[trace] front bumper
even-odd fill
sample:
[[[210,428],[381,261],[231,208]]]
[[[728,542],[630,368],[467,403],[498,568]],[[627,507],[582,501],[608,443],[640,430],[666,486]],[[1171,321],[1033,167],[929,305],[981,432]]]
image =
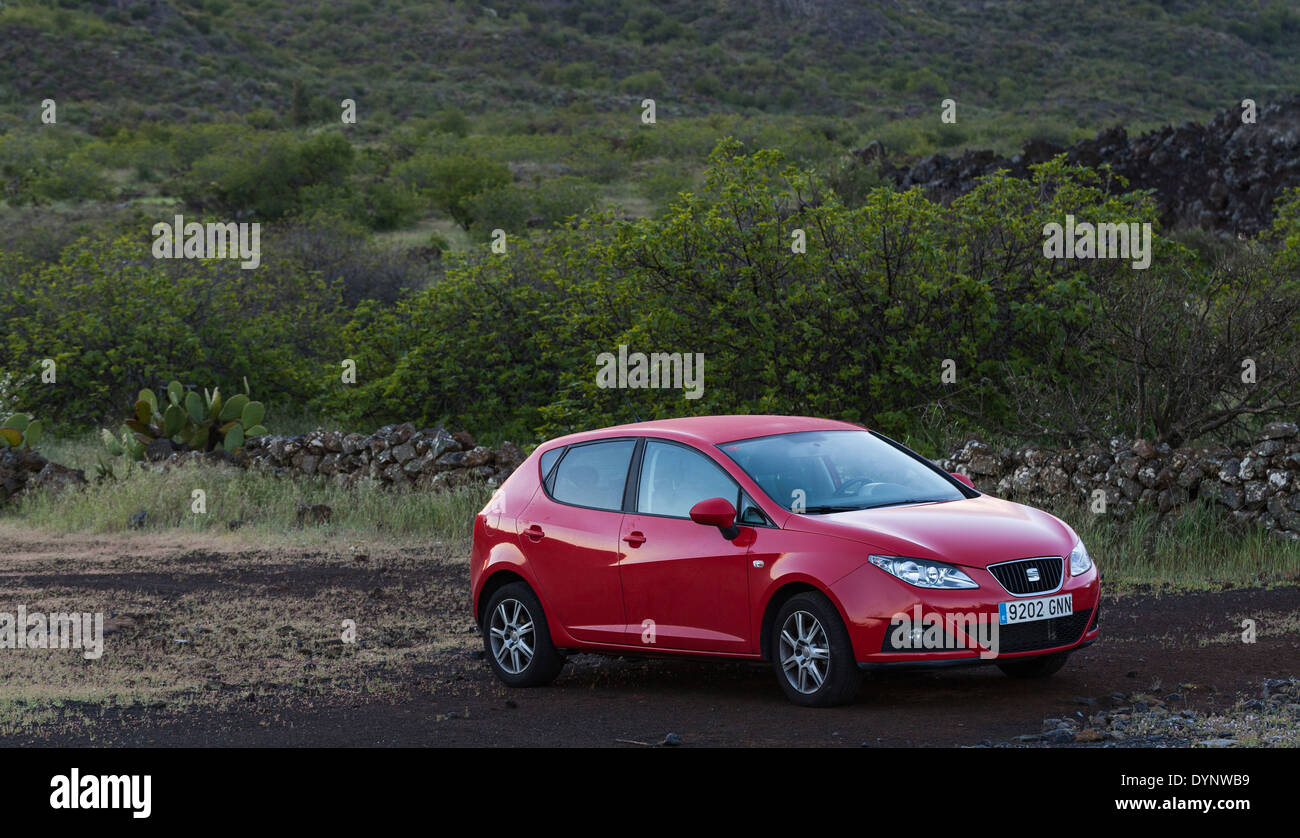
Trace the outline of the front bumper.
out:
[[[1078,649],[1099,639],[1100,585],[1096,567],[1079,576],[1066,578],[1058,590],[1029,597],[1013,597],[986,569],[962,567],[981,587],[968,590],[933,590],[916,588],[871,565],[864,565],[831,587],[847,618],[847,626],[857,662],[862,669],[897,669],[945,667],[991,663]],[[998,603],[1064,594],[1072,594],[1073,613],[1053,619],[1002,626],[998,624]],[[898,614],[913,618],[906,626],[926,625],[940,628],[926,634],[924,643],[899,640],[908,633],[899,630]],[[976,631],[962,630],[970,624]]]

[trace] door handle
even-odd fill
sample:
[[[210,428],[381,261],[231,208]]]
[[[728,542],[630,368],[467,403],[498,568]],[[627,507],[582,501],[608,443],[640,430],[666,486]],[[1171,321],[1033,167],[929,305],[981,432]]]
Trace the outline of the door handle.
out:
[[[645,536],[639,531],[634,531],[622,539],[632,547],[638,547],[646,542]]]
[[[544,532],[540,526],[536,524],[532,524],[526,529],[525,529],[523,534],[532,541],[536,542],[541,540],[544,536]]]

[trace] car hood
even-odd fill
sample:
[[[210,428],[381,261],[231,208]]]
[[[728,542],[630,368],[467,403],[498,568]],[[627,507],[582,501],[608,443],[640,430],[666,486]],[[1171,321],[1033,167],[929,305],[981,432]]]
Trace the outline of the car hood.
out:
[[[1031,507],[987,496],[968,499],[816,515],[793,515],[784,525],[785,529],[825,534],[862,543],[875,553],[937,560],[970,567],[984,567],[992,563],[1020,558],[1068,555],[1078,538],[1072,529],[1054,516]]]

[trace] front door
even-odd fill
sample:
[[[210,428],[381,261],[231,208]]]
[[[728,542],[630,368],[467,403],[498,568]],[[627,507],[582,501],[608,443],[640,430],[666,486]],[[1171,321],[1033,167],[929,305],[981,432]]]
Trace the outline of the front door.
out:
[[[619,536],[620,566],[627,625],[627,643],[653,648],[743,653],[757,650],[750,636],[748,577],[748,544],[752,533],[744,528],[736,540],[727,540],[717,528],[693,523],[688,510],[698,501],[721,496],[737,506],[740,487],[711,459],[687,445],[650,439],[645,444],[635,495],[635,508],[624,516]]]

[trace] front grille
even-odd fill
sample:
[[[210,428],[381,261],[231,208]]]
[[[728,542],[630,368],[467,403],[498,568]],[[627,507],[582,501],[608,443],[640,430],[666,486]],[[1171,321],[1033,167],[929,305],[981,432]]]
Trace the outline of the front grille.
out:
[[[1015,595],[1025,595],[1049,592],[1054,590],[1060,585],[1064,566],[1064,559],[1057,557],[1046,557],[1008,562],[990,566],[987,569],[1003,586],[1009,592]],[[1037,570],[1038,580],[1031,580],[1031,570]]]
[[[1091,609],[1074,612],[1071,616],[1032,622],[999,626],[998,641],[1000,654],[1032,651],[1068,645],[1079,640],[1092,613]]]

